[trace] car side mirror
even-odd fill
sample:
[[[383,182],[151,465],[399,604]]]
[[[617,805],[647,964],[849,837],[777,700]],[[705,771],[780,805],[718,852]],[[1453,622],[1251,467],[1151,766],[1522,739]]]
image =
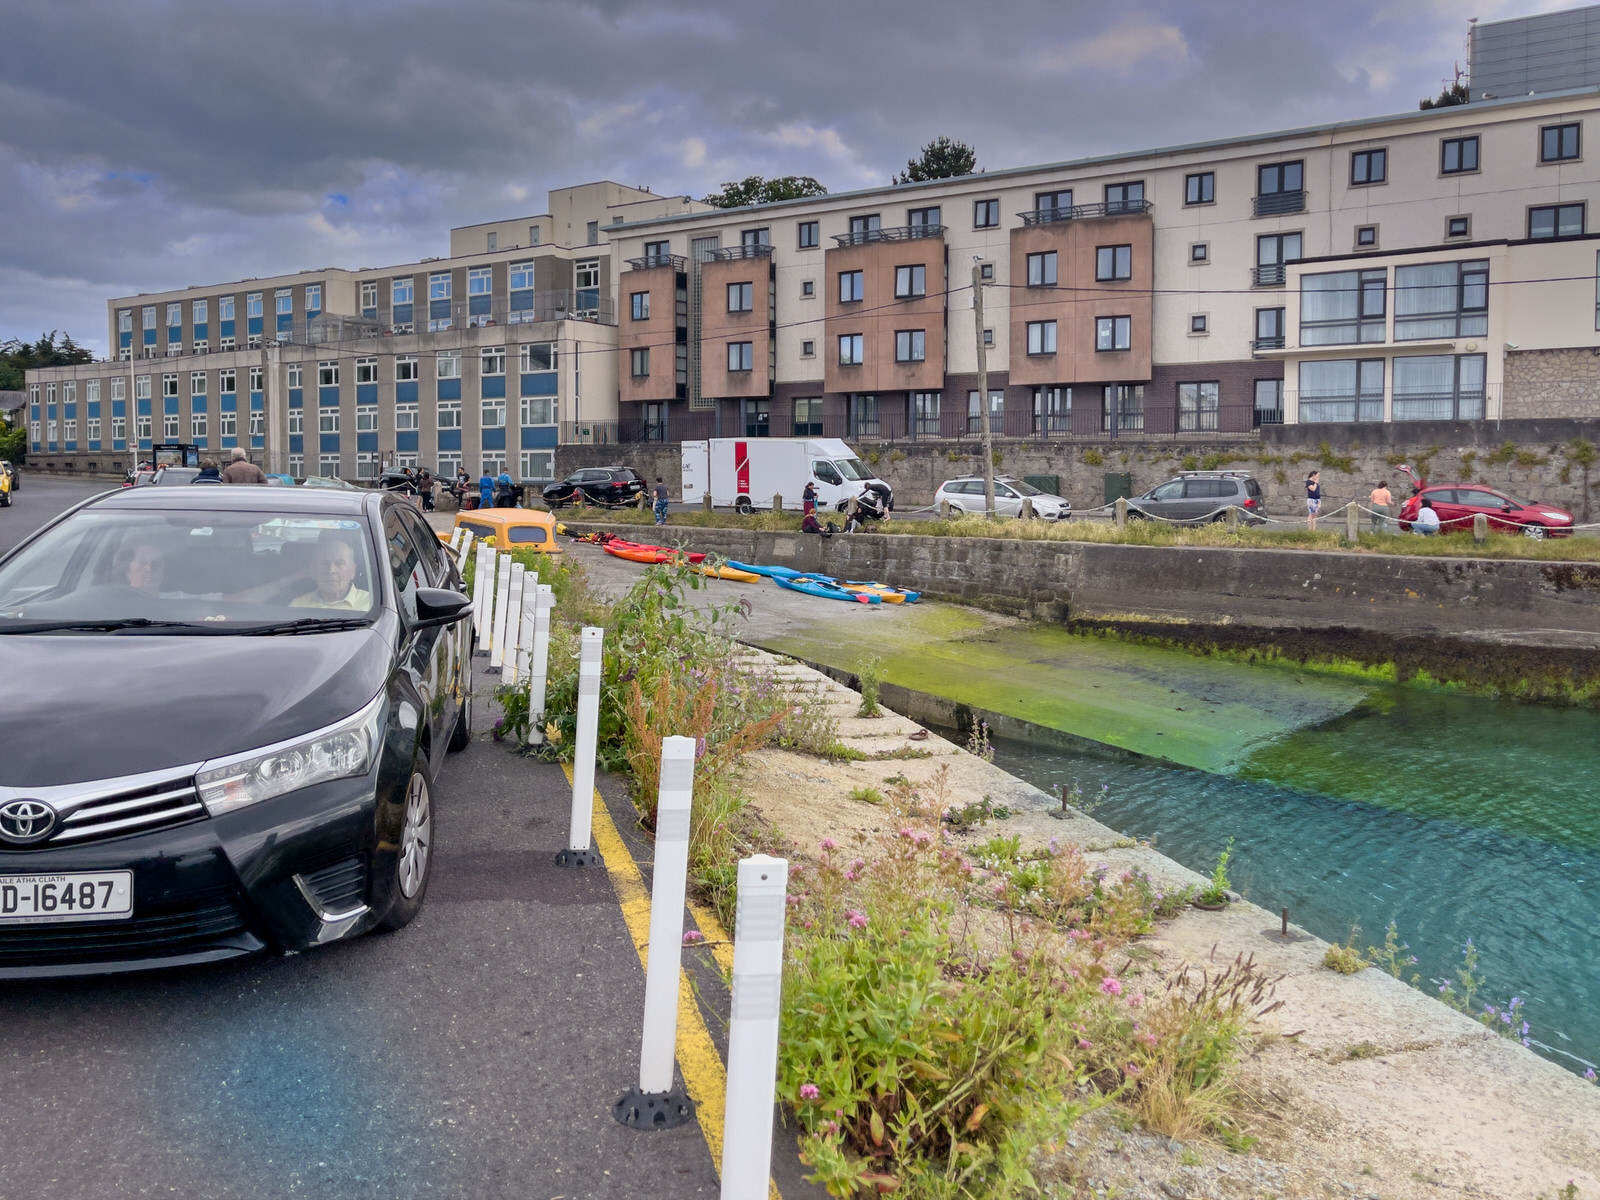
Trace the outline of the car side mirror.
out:
[[[433,628],[452,624],[470,615],[473,609],[473,603],[470,597],[452,590],[440,588],[419,588],[416,594],[417,618],[412,624],[413,629]]]

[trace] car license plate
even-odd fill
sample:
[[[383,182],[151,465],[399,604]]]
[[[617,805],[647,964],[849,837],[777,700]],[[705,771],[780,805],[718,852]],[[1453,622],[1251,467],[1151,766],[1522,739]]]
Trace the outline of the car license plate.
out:
[[[132,914],[132,871],[0,876],[0,925],[129,918]]]

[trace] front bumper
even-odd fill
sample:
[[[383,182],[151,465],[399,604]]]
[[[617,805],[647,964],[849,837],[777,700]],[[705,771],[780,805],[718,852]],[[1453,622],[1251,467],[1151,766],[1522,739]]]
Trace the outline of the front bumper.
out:
[[[379,770],[367,776],[327,782],[215,817],[206,816],[152,832],[45,849],[0,851],[0,876],[126,870],[133,872],[133,914],[124,919],[51,923],[0,924],[0,980],[95,974],[185,965],[272,950],[298,950],[366,931],[379,917],[368,906],[375,859]]]

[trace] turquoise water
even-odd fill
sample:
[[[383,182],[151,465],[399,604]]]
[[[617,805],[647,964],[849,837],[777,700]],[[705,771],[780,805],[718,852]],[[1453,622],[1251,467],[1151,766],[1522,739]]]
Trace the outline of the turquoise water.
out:
[[[1425,989],[1454,973],[1469,937],[1477,948],[1487,1004],[1523,997],[1535,1048],[1578,1072],[1600,1060],[1600,714],[1529,706],[1405,688],[1381,689],[1349,713],[1261,744],[1228,774],[1099,759],[997,741],[996,763],[1045,789],[1075,784],[1098,820],[1133,836],[1151,837],[1166,855],[1206,874],[1229,838],[1234,839],[1232,882],[1247,898],[1275,912],[1286,905],[1296,923],[1331,941],[1343,941],[1359,925],[1361,946],[1380,944],[1391,919],[1416,956]]]

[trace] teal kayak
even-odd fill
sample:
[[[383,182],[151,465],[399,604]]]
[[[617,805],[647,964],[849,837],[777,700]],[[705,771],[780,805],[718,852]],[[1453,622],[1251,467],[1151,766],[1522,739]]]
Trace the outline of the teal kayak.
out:
[[[784,576],[773,576],[773,580],[779,587],[818,597],[877,605],[881,603],[881,597],[875,594],[852,592],[840,586],[829,578],[799,575],[794,577]]]
[[[753,565],[736,562],[729,560],[727,566],[736,570],[740,570],[775,579],[790,579],[802,577],[827,580],[831,582],[830,577],[810,575],[796,569],[780,566]]]

